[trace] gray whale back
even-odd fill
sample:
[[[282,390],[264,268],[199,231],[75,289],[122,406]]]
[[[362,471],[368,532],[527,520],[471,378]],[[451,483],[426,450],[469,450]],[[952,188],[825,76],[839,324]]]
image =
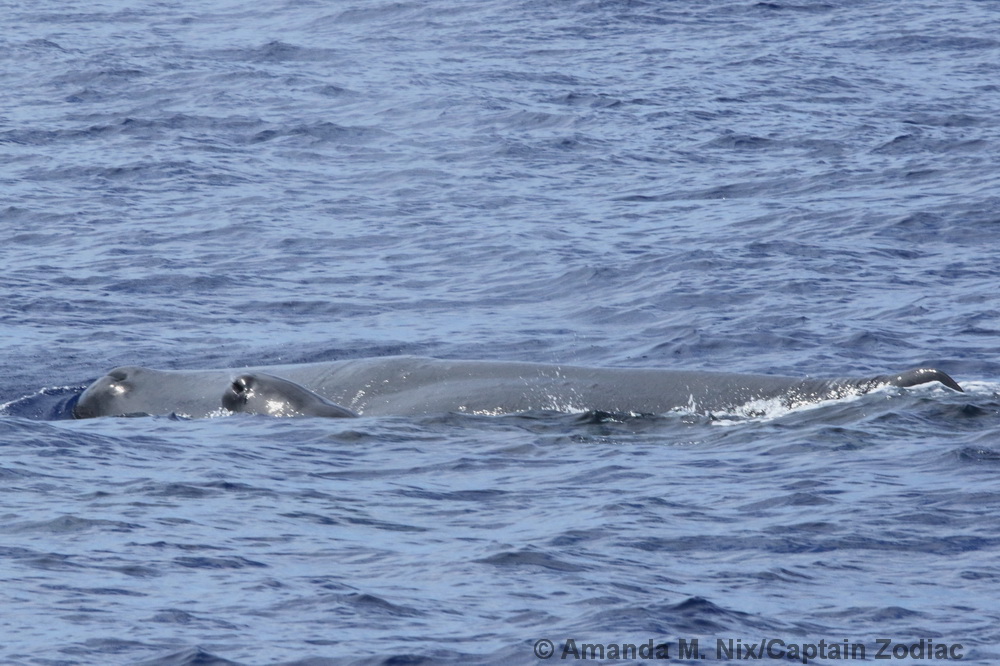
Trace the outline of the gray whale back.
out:
[[[240,369],[165,371],[135,366],[117,367],[91,384],[79,398],[73,414],[79,418],[134,414],[176,414],[195,418],[224,413],[223,397],[238,378],[258,375],[298,386],[276,392],[305,402],[304,414],[327,415],[316,405],[327,405],[361,415],[406,415],[445,412],[495,415],[538,410],[663,414],[677,409],[699,413],[732,411],[757,401],[779,400],[788,407],[865,393],[881,386],[911,386],[935,381],[960,392],[960,386],[943,371],[921,368],[893,375],[851,379],[805,379],[779,376],[659,369],[590,367],[514,362],[449,360],[404,356]],[[248,411],[270,413],[258,405]]]

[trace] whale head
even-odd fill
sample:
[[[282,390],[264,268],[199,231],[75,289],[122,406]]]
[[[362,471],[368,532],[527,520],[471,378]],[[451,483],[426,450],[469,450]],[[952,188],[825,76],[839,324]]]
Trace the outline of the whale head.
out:
[[[323,397],[301,385],[283,378],[262,373],[245,373],[235,377],[222,395],[222,406],[231,412],[275,416],[279,417],[318,416],[340,418],[358,416],[355,412],[335,404]]]
[[[218,397],[226,386],[210,373],[195,373],[157,370],[136,366],[122,366],[113,369],[92,383],[80,396],[73,410],[75,418],[90,418],[106,416],[163,415],[175,414],[188,417],[204,417],[218,411]]]
[[[73,413],[76,418],[92,418],[102,416],[122,416],[136,414],[149,414],[148,406],[142,395],[143,391],[136,388],[135,377],[143,369],[124,365],[114,369],[92,383],[82,394],[75,405]]]

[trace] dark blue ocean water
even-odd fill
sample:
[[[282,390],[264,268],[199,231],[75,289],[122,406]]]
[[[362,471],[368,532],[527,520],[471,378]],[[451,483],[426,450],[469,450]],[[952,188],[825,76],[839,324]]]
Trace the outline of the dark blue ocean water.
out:
[[[697,639],[705,660],[727,660],[722,646],[861,644],[872,663],[881,638],[903,646],[892,663],[935,663],[908,646],[930,641],[973,665],[1000,662],[1000,5],[992,1],[833,0],[826,2],[532,0],[303,1],[7,2],[2,6],[0,128],[0,346],[0,664],[516,664],[601,662],[579,645],[600,645],[613,664],[612,644],[666,645],[671,663],[684,662],[677,642]],[[590,414],[286,420],[261,418],[60,420],[66,400],[114,365],[202,369],[401,354],[824,376],[876,374],[931,364],[956,376],[967,394],[929,387],[887,391],[798,411],[716,420],[690,413],[612,421]],[[552,641],[554,657],[539,661],[532,650],[540,638]],[[857,663],[829,652],[809,663]]]

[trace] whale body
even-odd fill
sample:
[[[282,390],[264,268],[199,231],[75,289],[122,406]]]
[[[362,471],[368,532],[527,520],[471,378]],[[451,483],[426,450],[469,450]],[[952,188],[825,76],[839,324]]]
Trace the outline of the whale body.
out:
[[[759,401],[776,400],[790,407],[866,393],[883,386],[907,387],[936,381],[957,392],[963,389],[943,371],[927,368],[865,378],[825,379],[663,369],[591,367],[517,362],[454,360],[403,356],[236,369],[167,371],[134,366],[117,367],[92,383],[79,398],[72,413],[78,418],[143,414],[154,415],[175,414],[196,419],[236,411],[295,416],[409,415],[450,412],[496,415],[532,411],[597,411],[628,414],[661,414],[677,410],[704,413],[732,411]],[[239,394],[238,382],[255,386],[253,396]]]

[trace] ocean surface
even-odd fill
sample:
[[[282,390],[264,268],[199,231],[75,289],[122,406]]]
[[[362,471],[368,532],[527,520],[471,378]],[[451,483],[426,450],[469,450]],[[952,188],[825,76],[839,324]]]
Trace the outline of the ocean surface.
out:
[[[753,660],[747,663],[997,663],[1000,652],[1000,4],[991,0],[781,0],[475,0],[256,0],[2,2],[0,143],[0,664],[219,665],[670,663]],[[67,407],[88,383],[118,364],[189,370],[397,355],[817,376],[864,376],[933,365],[955,376],[966,393],[928,386],[751,415],[684,413],[629,418],[591,413],[314,419],[141,417],[71,420]]]

